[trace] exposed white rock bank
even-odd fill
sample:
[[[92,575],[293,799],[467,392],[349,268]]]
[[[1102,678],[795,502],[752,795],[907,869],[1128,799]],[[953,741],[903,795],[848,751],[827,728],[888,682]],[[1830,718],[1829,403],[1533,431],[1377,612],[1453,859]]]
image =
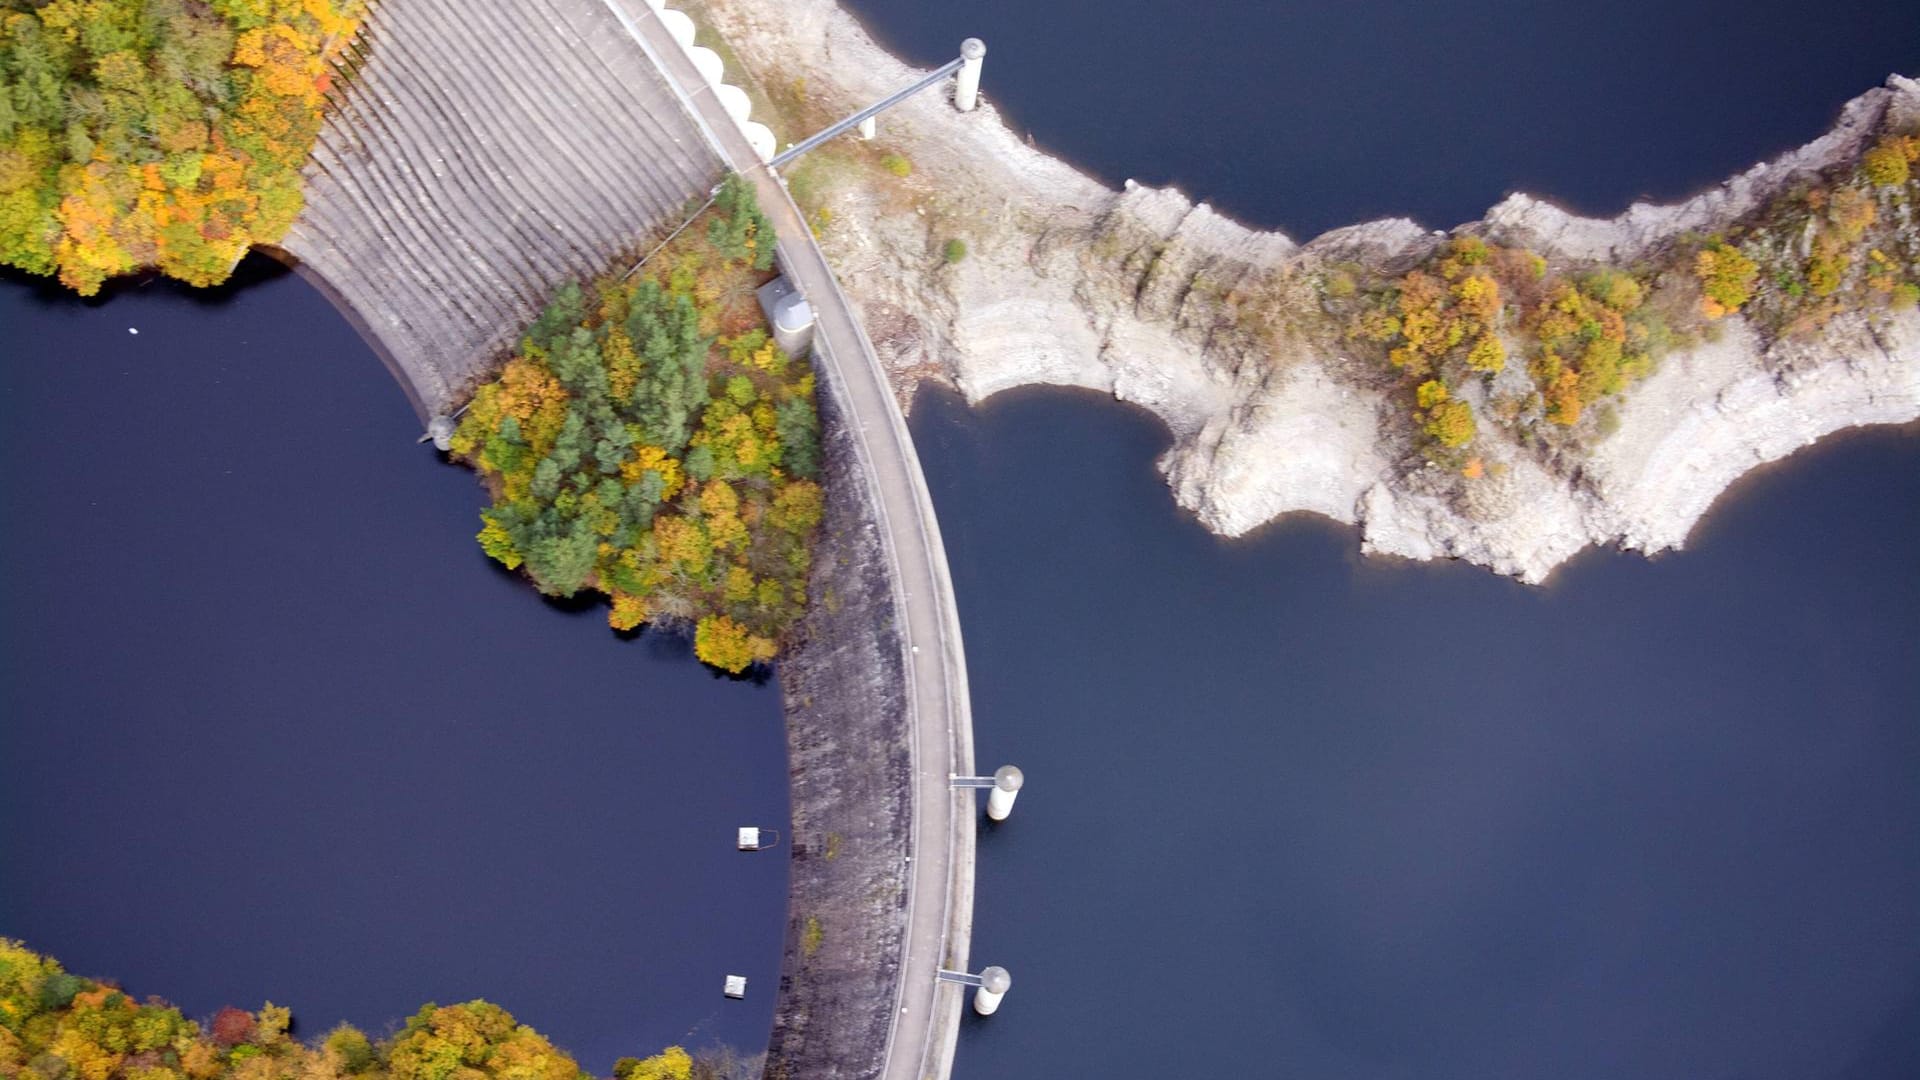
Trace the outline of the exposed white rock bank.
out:
[[[1542,455],[1486,427],[1474,447],[1487,461],[1487,475],[1468,484],[1410,453],[1406,421],[1382,384],[1324,334],[1247,331],[1249,311],[1303,307],[1306,274],[1335,262],[1411,263],[1431,251],[1438,237],[1406,219],[1336,229],[1301,247],[1281,234],[1252,231],[1173,191],[1128,184],[1116,192],[1027,146],[987,107],[964,115],[928,94],[883,117],[881,142],[912,159],[911,195],[847,183],[824,196],[834,215],[823,240],[906,400],[923,379],[947,381],[974,402],[1018,385],[1049,384],[1093,388],[1153,410],[1174,435],[1160,465],[1177,500],[1219,534],[1240,535],[1289,512],[1310,511],[1358,526],[1365,550],[1420,559],[1458,557],[1536,583],[1586,546],[1615,544],[1649,553],[1680,547],[1719,494],[1743,474],[1842,428],[1920,418],[1920,313],[1839,317],[1810,339],[1767,343],[1735,316],[1713,341],[1671,354],[1616,405],[1616,429],[1590,441],[1578,460]],[[1677,206],[1636,205],[1612,221],[1580,218],[1524,194],[1507,198],[1475,229],[1489,240],[1575,263],[1636,261],[1687,232],[1715,230],[1757,209],[1797,180],[1853,156],[1890,119],[1920,122],[1920,83],[1897,76],[1849,104],[1826,136]],[[832,0],[709,0],[693,6],[725,36],[767,90],[804,74],[809,95],[848,111],[908,82],[915,73],[876,45]],[[953,264],[940,257],[943,244],[963,238],[969,255]]]

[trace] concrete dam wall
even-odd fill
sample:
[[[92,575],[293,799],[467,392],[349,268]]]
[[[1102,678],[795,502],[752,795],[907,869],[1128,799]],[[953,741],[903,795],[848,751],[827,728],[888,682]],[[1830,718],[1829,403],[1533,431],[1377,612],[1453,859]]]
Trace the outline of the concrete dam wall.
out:
[[[935,984],[939,966],[965,967],[972,908],[973,793],[949,789],[948,774],[972,769],[971,729],[957,619],[931,504],[886,378],[803,220],[709,83],[646,0],[377,0],[342,78],[308,172],[307,207],[281,247],[384,356],[424,419],[456,410],[502,359],[559,284],[601,274],[644,252],[710,191],[730,163],[749,172],[778,235],[781,266],[814,304],[828,500],[806,616],[781,664],[793,813],[786,945],[766,1068],[767,1080],[904,1080],[947,1076],[960,1014],[960,991]]]

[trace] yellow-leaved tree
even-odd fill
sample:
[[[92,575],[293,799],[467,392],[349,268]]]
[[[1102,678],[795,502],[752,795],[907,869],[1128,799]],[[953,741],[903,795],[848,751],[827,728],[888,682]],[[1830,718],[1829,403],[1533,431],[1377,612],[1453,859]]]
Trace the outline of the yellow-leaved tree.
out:
[[[83,295],[95,294],[107,278],[151,266],[197,286],[222,282],[252,244],[279,240],[301,209],[301,171],[318,133],[333,60],[352,38],[362,0],[52,0],[0,13],[0,78],[13,92],[0,95],[0,262],[39,274],[52,274]]]

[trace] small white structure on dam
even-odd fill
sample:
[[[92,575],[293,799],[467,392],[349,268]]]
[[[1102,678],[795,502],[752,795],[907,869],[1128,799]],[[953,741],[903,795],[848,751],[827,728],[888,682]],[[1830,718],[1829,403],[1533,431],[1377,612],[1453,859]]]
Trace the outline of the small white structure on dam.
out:
[[[1007,765],[997,770],[994,776],[994,787],[990,789],[986,812],[989,818],[996,821],[1003,821],[1009,816],[1024,781],[1023,772],[1015,766]]]
[[[749,852],[768,850],[778,845],[780,836],[777,830],[762,827],[744,826],[737,829],[736,845],[738,850]]]
[[[1011,976],[1003,967],[989,966],[983,970],[980,976],[981,981],[975,995],[973,1006],[977,1014],[984,1016],[990,1016],[996,1011],[1005,995],[1011,989]]]
[[[941,969],[936,973],[936,981],[972,987],[976,988],[973,1005],[975,1012],[982,1016],[989,1016],[996,1012],[1004,997],[1011,987],[1011,975],[1004,967],[988,966],[977,975],[964,972]]]
[[[955,789],[972,788],[989,789],[987,816],[994,821],[1004,821],[1010,814],[1018,794],[1024,783],[1024,774],[1016,765],[1003,765],[991,776],[950,776],[950,787]]]
[[[779,276],[757,289],[757,298],[764,314],[773,331],[776,344],[791,357],[803,356],[811,346],[815,321],[813,309],[805,297],[798,292],[785,276]]]
[[[698,29],[690,16],[666,5],[665,0],[646,0],[648,6],[691,60],[697,70],[746,137],[749,144],[763,161],[772,160],[777,150],[777,139],[769,127],[751,119],[751,99],[743,89],[724,81],[724,62],[715,51],[695,44]]]

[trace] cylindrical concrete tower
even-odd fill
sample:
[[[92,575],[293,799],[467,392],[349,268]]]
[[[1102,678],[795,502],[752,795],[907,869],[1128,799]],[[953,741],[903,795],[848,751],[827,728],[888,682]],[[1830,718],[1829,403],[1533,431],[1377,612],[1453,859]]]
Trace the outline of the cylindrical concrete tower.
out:
[[[976,107],[983,60],[986,53],[986,47],[983,41],[977,38],[968,38],[961,44],[961,55],[964,61],[957,74],[955,93],[955,104],[960,111],[971,111]]]
[[[1024,781],[1023,772],[1017,766],[1007,765],[995,770],[994,785],[990,791],[987,806],[987,816],[995,821],[1005,820],[1009,815]]]
[[[436,415],[429,422],[427,432],[436,449],[443,452],[450,451],[452,438],[457,428],[457,424],[450,416]]]
[[[981,974],[981,984],[977,990],[974,1002],[974,1009],[979,1015],[990,1016],[996,1011],[1011,985],[1010,975],[1003,967],[991,966],[984,969]]]

